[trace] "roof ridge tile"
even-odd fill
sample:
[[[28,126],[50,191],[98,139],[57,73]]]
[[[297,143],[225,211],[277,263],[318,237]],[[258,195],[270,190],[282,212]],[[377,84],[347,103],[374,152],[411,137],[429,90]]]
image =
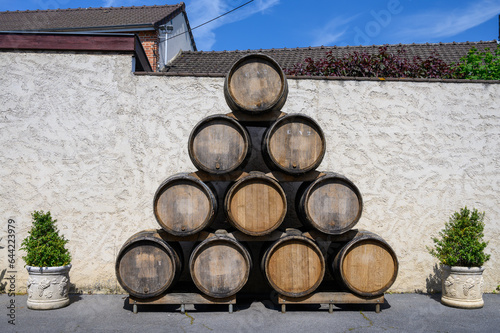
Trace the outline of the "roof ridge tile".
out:
[[[86,10],[93,9],[91,10],[113,9],[117,9],[115,10],[124,9],[132,9],[155,8],[178,7],[182,7],[182,1],[178,4],[170,5],[167,4],[163,5],[155,5],[145,6],[147,5],[139,6],[125,6],[115,7],[111,6],[107,7],[89,7],[67,8],[45,9],[27,10],[19,11],[21,10],[11,11],[5,11],[0,13],[22,13],[43,12],[47,12],[70,11]]]

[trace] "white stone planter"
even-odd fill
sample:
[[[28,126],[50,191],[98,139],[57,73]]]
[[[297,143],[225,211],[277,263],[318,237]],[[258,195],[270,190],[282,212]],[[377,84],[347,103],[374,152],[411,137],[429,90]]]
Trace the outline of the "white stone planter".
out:
[[[42,267],[26,266],[29,276],[27,288],[28,288],[28,293],[27,308],[34,309],[44,310],[62,308],[70,303],[68,294],[70,281],[69,280],[69,272],[72,266],[70,265],[55,267]]]
[[[442,295],[441,302],[446,305],[462,308],[468,308],[470,309],[483,307],[484,303],[483,298],[482,299],[484,281],[482,275],[484,268],[482,267],[463,267],[442,265]]]

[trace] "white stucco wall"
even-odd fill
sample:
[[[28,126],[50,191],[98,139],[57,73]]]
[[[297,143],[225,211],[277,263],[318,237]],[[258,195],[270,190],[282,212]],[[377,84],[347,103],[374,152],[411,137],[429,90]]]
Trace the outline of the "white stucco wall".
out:
[[[70,280],[81,291],[110,292],[119,290],[114,273],[115,258],[124,241],[135,232],[157,226],[152,209],[153,196],[159,184],[167,177],[179,172],[195,171],[188,155],[187,144],[190,131],[202,118],[212,114],[229,112],[223,97],[223,78],[209,78],[156,76],[137,76],[130,72],[130,57],[125,55],[93,55],[58,53],[2,52],[0,56],[4,71],[0,77],[0,165],[0,232],[0,269],[7,267],[7,222],[9,218],[16,220],[16,242],[18,249],[30,225],[30,213],[35,210],[50,210],[63,234],[69,239],[69,249],[74,257]],[[396,250],[400,265],[399,277],[391,290],[398,292],[426,291],[436,262],[425,249],[453,212],[466,205],[486,212],[486,240],[490,241],[487,251],[493,258],[486,264],[485,291],[492,292],[500,282],[500,208],[498,196],[500,185],[500,84],[423,82],[288,80],[290,91],[283,112],[307,114],[319,122],[326,135],[327,151],[319,170],[339,172],[352,180],[361,191],[365,205],[362,217],[357,226],[380,234]],[[22,253],[18,251],[16,264],[18,290],[25,290],[26,273],[23,268]]]

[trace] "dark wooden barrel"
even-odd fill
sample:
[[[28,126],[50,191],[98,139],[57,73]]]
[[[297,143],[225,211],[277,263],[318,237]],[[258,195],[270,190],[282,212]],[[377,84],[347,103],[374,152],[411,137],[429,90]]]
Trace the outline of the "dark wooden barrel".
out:
[[[270,168],[274,170],[279,170],[292,175],[302,174],[317,168],[322,161],[325,154],[326,145],[323,132],[318,124],[310,117],[300,114],[287,114],[274,122],[267,131],[264,137],[262,145],[263,157]]]
[[[168,178],[160,185],[155,194],[154,199],[154,214],[159,225],[168,233],[178,236],[185,236],[194,234],[204,229],[214,220],[217,209],[217,199],[211,189],[203,182],[197,178],[185,173],[181,173]]]
[[[323,279],[325,272],[325,261],[321,251],[315,241],[307,237],[301,235],[299,232],[286,235],[275,242],[266,250],[261,262],[261,269],[271,287],[282,295],[293,297],[299,297],[307,295],[311,293],[319,286]]]
[[[284,219],[287,209],[287,202],[285,193],[279,182],[261,172],[251,172],[249,175],[245,176],[232,185],[228,191],[225,198],[225,210],[229,223],[242,232],[252,236],[262,236],[270,233],[280,226]]]
[[[300,190],[299,199],[297,209],[302,222],[324,233],[334,235],[342,234],[355,226],[361,217],[363,206],[362,196],[360,192],[353,182],[341,175],[333,173],[327,173],[321,176],[306,187],[304,191]]]
[[[248,250],[238,241],[226,235],[217,235],[216,235],[205,240],[195,247],[190,257],[189,264],[191,276],[194,283],[200,291],[209,296],[217,298],[222,298],[231,296],[235,294],[244,286],[248,279],[252,265],[252,261]]]
[[[196,125],[190,134],[188,148],[189,156],[197,169],[210,173],[221,174],[236,170],[244,165],[251,151],[251,142],[247,131],[236,119],[223,115],[213,115],[205,118]]]
[[[396,279],[398,271],[398,261],[395,253],[385,240],[373,233],[365,231],[360,232],[337,253],[333,261],[332,267],[334,275],[338,281],[354,293],[363,296],[373,296],[382,294],[391,287]]]
[[[132,296],[139,298],[151,298],[162,294],[176,281],[182,270],[182,250],[178,243],[168,242],[165,240],[167,235],[163,230],[146,230],[135,234],[126,241],[119,252],[116,260],[115,271],[119,284]]]
[[[252,114],[258,114],[271,111],[279,111],[283,106],[286,101],[288,90],[287,80],[279,64],[270,57],[262,54],[251,54],[243,57],[234,63],[226,77],[224,85],[224,93],[227,104],[234,111],[240,111]]]

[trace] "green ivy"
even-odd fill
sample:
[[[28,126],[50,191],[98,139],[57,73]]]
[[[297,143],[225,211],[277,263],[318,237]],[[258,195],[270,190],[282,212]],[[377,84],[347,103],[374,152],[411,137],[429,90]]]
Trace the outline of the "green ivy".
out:
[[[462,57],[456,68],[457,71],[467,79],[478,80],[500,80],[500,45],[498,45],[497,49],[492,53],[488,47],[483,51],[478,51],[476,47],[471,48],[466,56]]]
[[[31,230],[28,231],[28,236],[23,240],[21,250],[25,250],[27,254],[22,257],[28,266],[43,267],[52,267],[68,265],[71,261],[71,256],[69,252],[65,247],[68,241],[64,237],[59,235],[59,231],[55,225],[56,220],[51,217],[50,212],[45,213],[36,211],[32,215],[33,221]]]
[[[484,212],[480,213],[474,208],[472,212],[465,207],[451,216],[449,222],[445,224],[445,228],[439,232],[440,238],[432,238],[436,248],[428,248],[430,254],[437,258],[442,264],[451,266],[478,267],[482,266],[491,256],[484,253],[487,243],[482,240],[484,227]]]

